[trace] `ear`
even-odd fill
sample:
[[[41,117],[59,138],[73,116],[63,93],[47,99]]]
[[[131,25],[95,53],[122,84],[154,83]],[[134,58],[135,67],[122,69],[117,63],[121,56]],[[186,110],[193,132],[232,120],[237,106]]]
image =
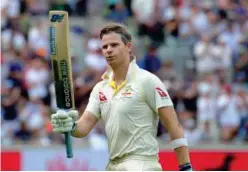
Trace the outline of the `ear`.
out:
[[[132,49],[132,43],[130,42],[129,41],[126,45],[126,46],[128,49],[130,53]]]

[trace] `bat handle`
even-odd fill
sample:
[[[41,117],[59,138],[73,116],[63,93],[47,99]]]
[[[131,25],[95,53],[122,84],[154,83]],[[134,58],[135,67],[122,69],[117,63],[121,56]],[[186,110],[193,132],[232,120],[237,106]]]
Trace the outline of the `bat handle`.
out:
[[[65,142],[66,148],[67,158],[72,158],[73,156],[72,146],[71,137],[71,133],[70,132],[66,132],[65,135]]]

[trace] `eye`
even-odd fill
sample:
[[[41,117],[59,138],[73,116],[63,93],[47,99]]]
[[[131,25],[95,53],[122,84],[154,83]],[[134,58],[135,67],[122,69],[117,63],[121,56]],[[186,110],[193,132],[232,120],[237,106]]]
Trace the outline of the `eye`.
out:
[[[112,43],[111,46],[114,47],[118,46],[118,43]]]
[[[103,45],[105,46],[102,46],[102,49],[107,49],[107,45]]]

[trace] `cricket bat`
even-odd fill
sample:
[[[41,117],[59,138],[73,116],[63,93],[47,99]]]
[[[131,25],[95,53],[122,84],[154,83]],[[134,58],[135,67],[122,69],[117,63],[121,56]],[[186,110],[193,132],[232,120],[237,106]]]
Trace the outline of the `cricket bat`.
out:
[[[74,109],[75,105],[74,98],[73,86],[72,77],[71,60],[69,52],[69,40],[68,36],[69,28],[69,24],[68,13],[65,11],[49,11],[49,20],[50,26],[49,30],[50,40],[50,55],[52,63],[55,88],[55,92],[57,104],[57,107],[60,109],[67,110]],[[65,141],[67,156],[68,158],[72,158],[73,156],[71,138],[71,133],[66,131],[65,136]]]

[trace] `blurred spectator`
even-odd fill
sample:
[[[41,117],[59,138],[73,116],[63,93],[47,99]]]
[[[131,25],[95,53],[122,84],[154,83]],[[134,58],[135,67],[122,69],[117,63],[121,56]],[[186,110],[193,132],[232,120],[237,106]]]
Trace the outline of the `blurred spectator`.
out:
[[[20,140],[24,142],[24,143],[30,140],[31,140],[32,134],[31,132],[27,127],[26,121],[22,121],[20,124],[20,130],[19,128],[16,132],[15,130],[15,134],[16,140]]]
[[[47,108],[39,97],[32,96],[29,101],[25,101],[25,102],[22,106],[22,108],[19,115],[20,116],[20,120],[24,122],[26,124],[24,124],[19,132],[22,132],[22,130],[27,129],[31,132],[31,136],[32,135],[35,142],[40,143],[43,145],[45,145],[49,144],[49,141],[46,135],[45,136],[46,131],[46,127],[45,127],[47,116],[48,118],[49,113],[48,106]]]
[[[191,146],[197,145],[202,139],[203,136],[202,135],[204,134],[201,129],[195,127],[197,126],[195,120],[191,119],[187,119],[189,120],[186,120],[183,126],[184,127],[185,137],[188,141],[188,144]]]
[[[72,9],[68,2],[66,1],[68,0],[51,0],[50,7],[49,11],[50,10],[62,10],[67,11],[70,16],[72,13]],[[39,0],[37,1],[41,1],[43,0]]]
[[[4,137],[3,144],[12,144],[13,142],[13,133],[19,128],[18,115],[18,101],[20,97],[21,91],[19,87],[14,85],[13,81],[9,80],[7,80],[3,82],[1,89],[1,105],[3,113],[2,114],[2,124],[1,129],[2,133],[2,137]]]
[[[177,38],[179,35],[179,4],[180,6],[179,1],[172,1],[170,6],[168,7],[164,10],[164,14],[163,18],[165,22],[166,32],[170,35]]]
[[[214,54],[213,54],[215,46],[211,41],[211,39],[209,35],[202,34],[204,35],[201,36],[201,40],[195,44],[194,51],[197,60],[196,61],[196,68],[200,75],[207,72],[213,72],[216,68],[215,62],[216,62]]]
[[[240,126],[238,132],[238,139],[243,140],[248,140],[248,94],[247,89],[246,91],[243,87],[239,87],[238,86],[237,95],[239,99],[238,111],[239,111],[241,118]]]
[[[159,57],[157,55],[156,47],[154,45],[150,45],[148,49],[148,51],[145,55],[141,62],[140,62],[142,67],[146,70],[152,73],[156,73],[160,67],[161,65],[161,63]]]
[[[48,94],[47,85],[48,87],[48,82],[50,78],[50,73],[47,65],[44,60],[38,57],[34,57],[34,58],[30,60],[30,64],[26,66],[25,73],[24,78],[25,76],[25,83],[28,89],[28,94],[31,100],[34,96],[36,99],[36,97],[40,99],[45,99],[45,98]]]
[[[209,29],[209,25],[206,14],[205,14],[204,10],[201,9],[199,5],[200,4],[194,3],[193,3],[191,7],[190,18],[189,18],[191,26],[192,24],[193,33],[197,35],[201,35],[203,33],[207,33],[208,29]]]
[[[202,83],[199,87],[199,97],[197,101],[197,114],[198,128],[203,132],[205,139],[213,139],[217,140],[218,138],[218,133],[215,132],[218,130],[217,126],[216,109],[216,105],[215,107],[216,102],[211,93],[212,93],[211,86],[210,84],[204,84]]]
[[[46,33],[47,25],[43,20],[39,19],[38,19],[34,22],[34,26],[29,29],[28,38],[28,42],[30,50],[31,50],[38,53],[42,53],[41,56],[45,56],[45,58],[48,54],[48,48],[49,44],[48,39],[48,35]]]
[[[8,50],[10,49],[16,51],[20,51],[25,47],[26,41],[26,40],[23,34],[20,29],[19,25],[16,19],[12,19],[11,22],[10,28],[7,29],[2,32],[2,38],[1,36],[2,46],[2,50]]]
[[[124,23],[127,19],[129,15],[127,10],[126,8],[122,2],[118,2],[113,6],[115,7],[111,10],[110,11],[107,16],[107,19],[112,21],[120,23]]]
[[[227,85],[223,94],[218,97],[217,102],[217,108],[219,117],[220,125],[220,136],[223,141],[228,141],[233,140],[236,134],[240,124],[240,114],[238,109],[239,103],[237,97],[234,93],[233,88],[229,85]]]
[[[236,55],[237,52],[239,47],[239,44],[241,40],[242,34],[241,34],[239,25],[236,24],[236,23],[229,21],[226,28],[224,32],[219,35],[220,39],[234,51],[234,55]]]
[[[232,64],[232,53],[231,49],[225,42],[225,41],[220,38],[217,41],[217,43],[214,48],[213,51],[214,51],[213,54],[215,57],[215,59],[216,69],[223,70],[226,72],[227,72],[231,71],[229,70]]]
[[[197,84],[196,80],[192,79],[186,79],[186,80],[182,88],[183,91],[181,93],[181,95],[180,95],[183,102],[184,108],[186,110],[190,117],[196,119],[197,105],[197,100],[199,95],[198,94],[197,88]]]
[[[235,77],[236,81],[246,84],[246,88],[247,87],[248,81],[248,50],[246,50],[246,52],[241,53],[240,57],[239,58],[235,64],[234,66],[235,70]]]
[[[49,7],[51,1],[49,0],[27,0],[28,4],[29,13],[32,15],[36,16],[39,15],[47,15]]]
[[[144,36],[148,36],[151,42],[150,43],[154,44],[157,46],[161,45],[164,41],[164,25],[159,19],[157,13],[156,15],[155,6],[155,1],[151,0],[144,1],[142,0],[133,0],[132,3],[132,7],[134,15],[134,17],[137,23],[138,27],[138,35],[142,37]]]
[[[88,0],[78,0],[76,4],[76,8],[75,11],[78,16],[83,16],[83,17],[87,16],[88,10]]]

